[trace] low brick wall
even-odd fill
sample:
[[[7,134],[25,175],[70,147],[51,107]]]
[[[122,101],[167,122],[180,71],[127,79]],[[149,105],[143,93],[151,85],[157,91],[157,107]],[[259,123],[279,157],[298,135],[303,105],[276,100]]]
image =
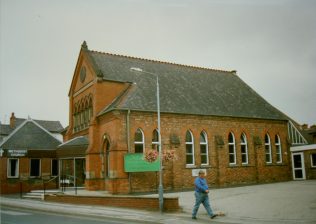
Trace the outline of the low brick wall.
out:
[[[117,207],[134,208],[138,209],[153,210],[159,210],[159,199],[151,197],[127,196],[85,196],[63,195],[45,195],[45,201],[65,203],[75,204],[88,205],[110,206]],[[164,212],[175,212],[180,210],[179,204],[178,197],[172,198],[164,198]]]

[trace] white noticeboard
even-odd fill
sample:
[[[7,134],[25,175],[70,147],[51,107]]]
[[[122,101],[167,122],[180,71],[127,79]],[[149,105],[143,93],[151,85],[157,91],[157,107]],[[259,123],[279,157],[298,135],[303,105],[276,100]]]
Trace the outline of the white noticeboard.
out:
[[[192,169],[192,176],[196,177],[194,176],[199,176],[199,172],[200,170],[204,171],[205,175],[206,173],[206,169]]]

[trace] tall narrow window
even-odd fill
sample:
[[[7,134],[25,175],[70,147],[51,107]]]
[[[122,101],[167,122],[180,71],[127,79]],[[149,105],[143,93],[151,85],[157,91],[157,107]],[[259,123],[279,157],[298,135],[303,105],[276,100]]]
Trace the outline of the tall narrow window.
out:
[[[135,142],[134,141],[135,146],[135,153],[143,153],[144,151],[144,135],[141,129],[137,129],[137,131],[135,133],[135,138],[134,136]]]
[[[267,134],[265,134],[265,157],[266,163],[272,163],[271,147],[271,145],[270,136]]]
[[[40,175],[40,159],[30,159],[30,177],[39,177]]]
[[[110,173],[111,169],[110,164],[111,161],[110,156],[110,143],[108,139],[105,139],[104,145],[105,155],[106,159],[105,157],[105,165],[104,163],[105,173],[106,177],[110,177]]]
[[[58,160],[56,159],[52,159],[51,162],[51,176],[58,176]]]
[[[315,169],[316,165],[316,153],[313,153],[310,155],[311,159],[311,167],[314,167]]]
[[[235,165],[236,163],[236,151],[235,142],[235,138],[233,134],[233,133],[230,132],[228,138],[229,155],[229,164],[231,165]]]
[[[152,149],[154,149],[158,151],[159,149],[159,133],[157,129],[155,129],[152,134]]]
[[[7,177],[10,178],[18,178],[19,176],[19,160],[15,158],[8,158],[7,173]]]
[[[201,132],[200,137],[200,151],[201,161],[201,165],[207,165],[209,164],[208,155],[208,149],[207,136],[205,132],[203,132],[205,131]]]
[[[194,160],[194,142],[192,134],[190,131],[187,131],[186,134],[186,165],[194,165],[195,161]]]
[[[89,102],[89,110],[88,108],[89,112],[89,123],[93,115],[93,105],[92,98],[90,95]]]
[[[242,164],[248,164],[248,154],[247,139],[245,134],[243,132],[240,138],[241,144],[240,142],[241,148]]]
[[[280,137],[277,135],[275,135],[275,139],[276,155],[277,163],[282,163],[282,151]]]

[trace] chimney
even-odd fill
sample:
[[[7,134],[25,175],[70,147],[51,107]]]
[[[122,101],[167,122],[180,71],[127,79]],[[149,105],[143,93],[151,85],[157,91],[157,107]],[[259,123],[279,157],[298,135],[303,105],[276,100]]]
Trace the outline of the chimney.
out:
[[[14,114],[14,112],[11,113],[10,122],[10,127],[13,128],[15,127],[15,124],[16,118]]]

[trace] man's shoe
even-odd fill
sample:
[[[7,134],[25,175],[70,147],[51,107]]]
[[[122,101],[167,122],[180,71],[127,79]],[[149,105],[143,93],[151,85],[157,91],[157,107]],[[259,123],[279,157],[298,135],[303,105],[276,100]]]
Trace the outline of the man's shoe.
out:
[[[214,214],[209,218],[213,219],[219,215],[216,214]]]
[[[193,217],[191,218],[196,220],[197,218],[193,216]]]

